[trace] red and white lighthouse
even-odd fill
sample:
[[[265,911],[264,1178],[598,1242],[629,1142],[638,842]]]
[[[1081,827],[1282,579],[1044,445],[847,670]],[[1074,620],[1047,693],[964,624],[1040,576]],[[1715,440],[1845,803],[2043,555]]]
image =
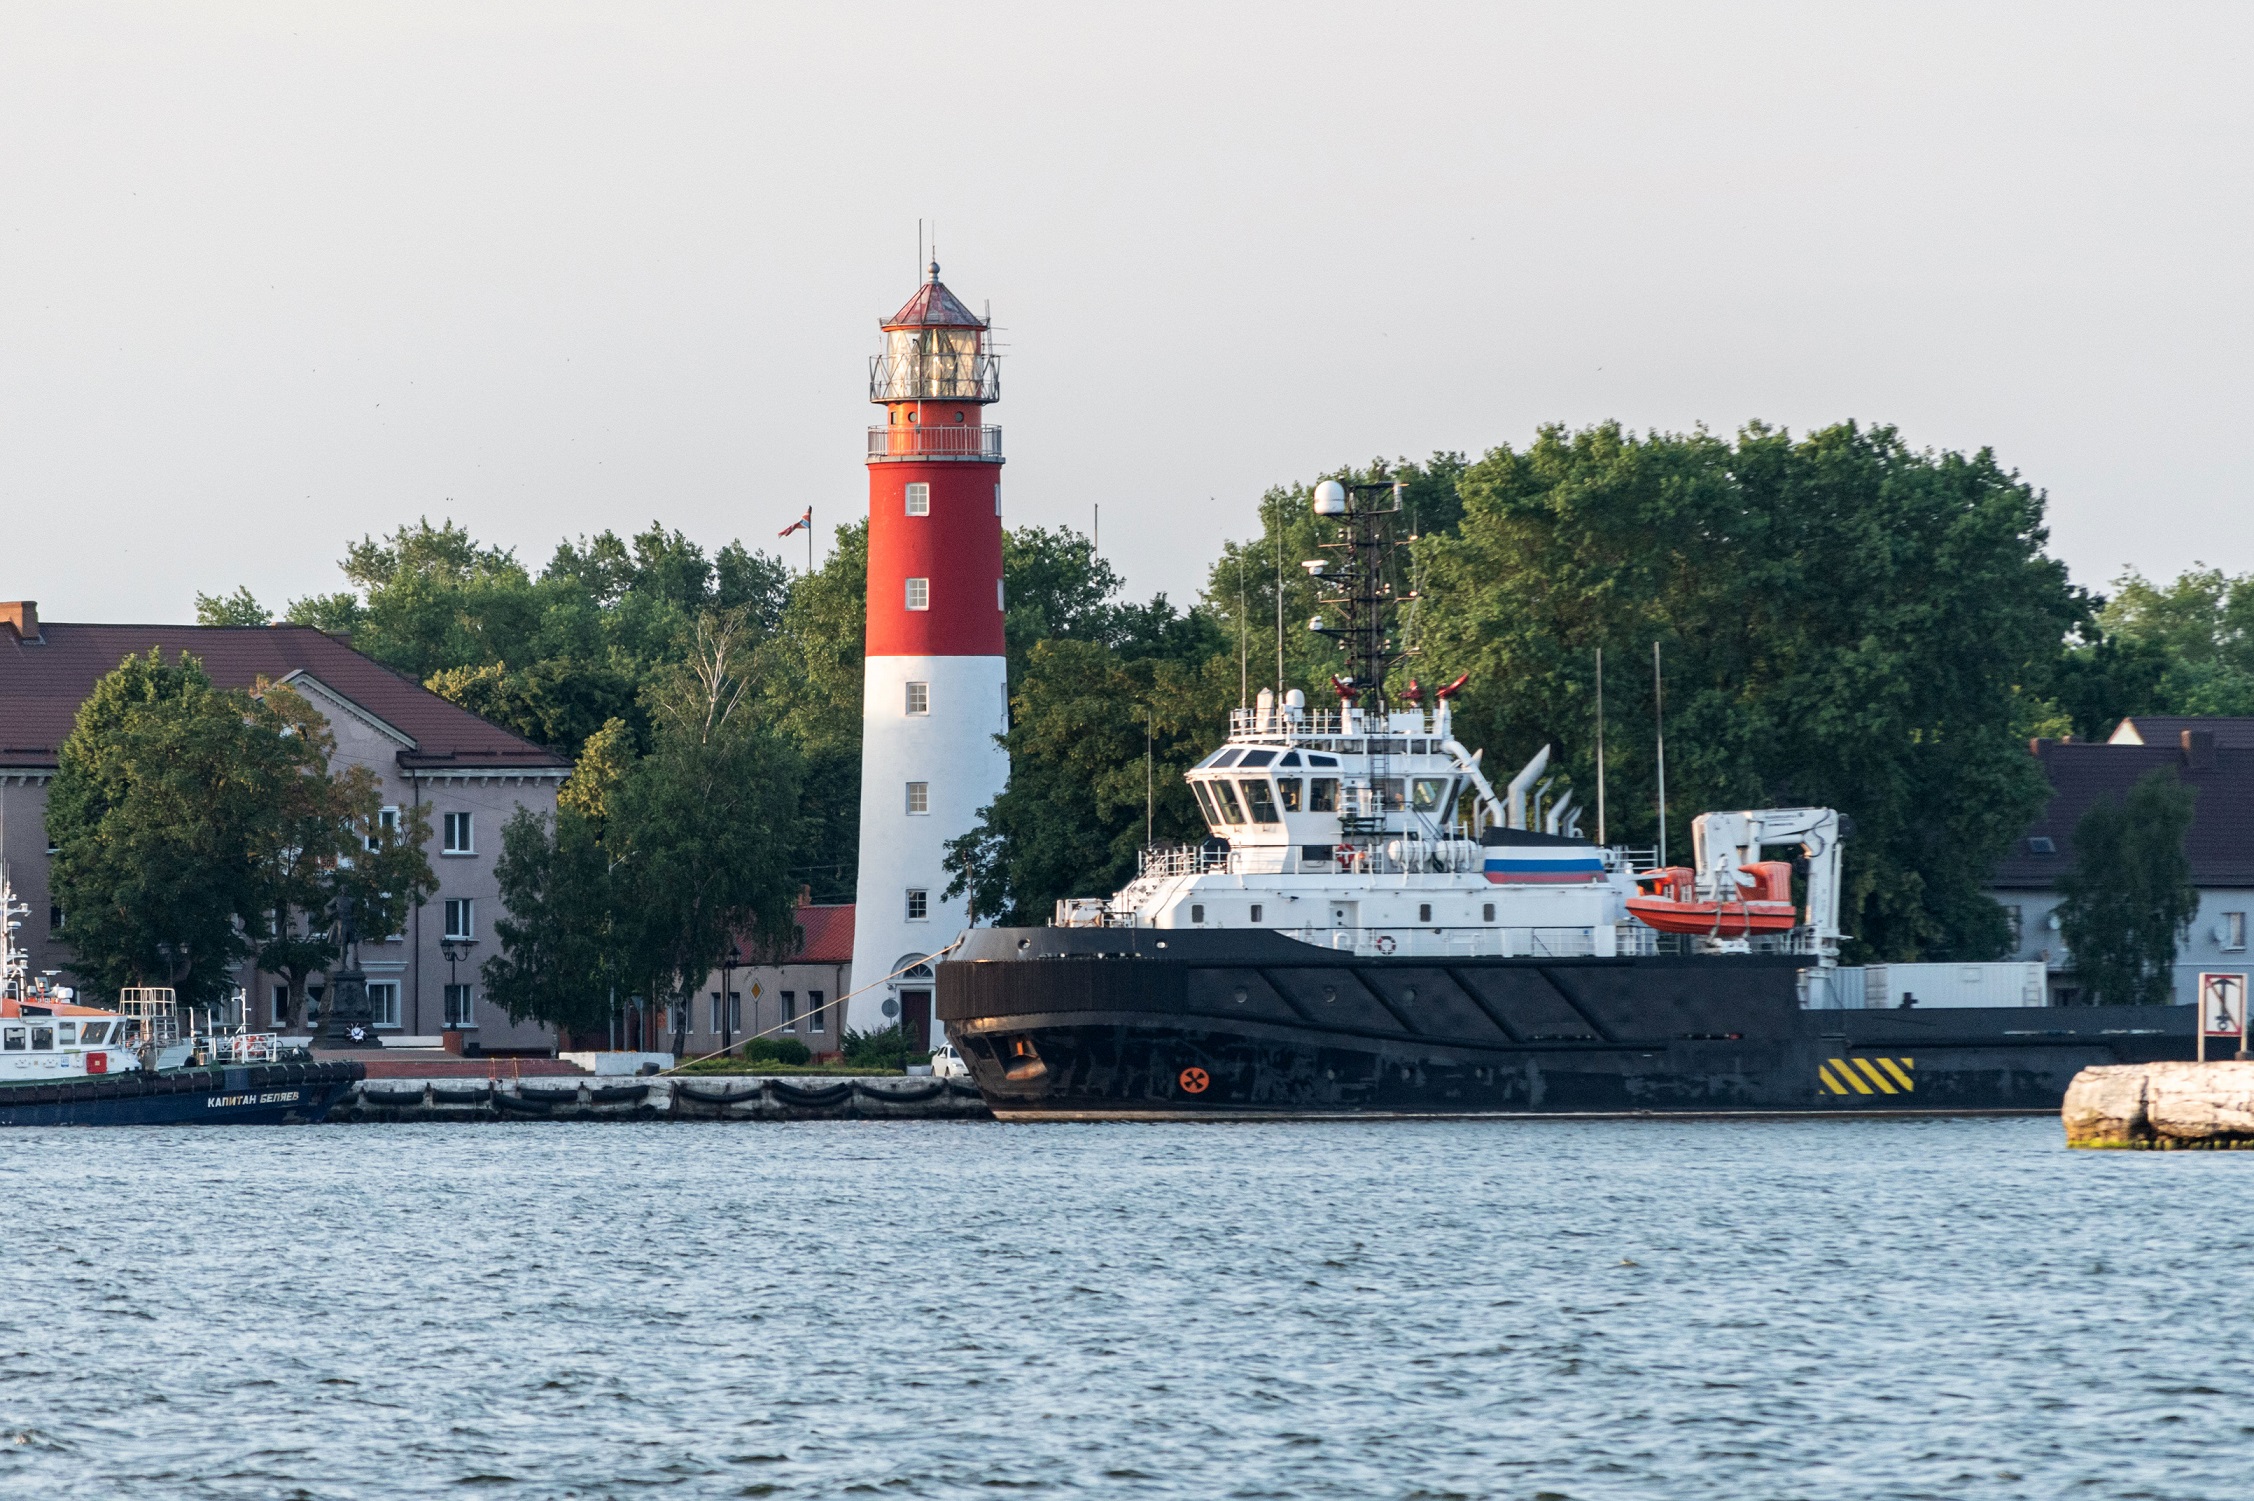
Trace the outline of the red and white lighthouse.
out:
[[[941,282],[935,261],[922,288],[883,325],[884,350],[871,361],[870,399],[884,408],[886,421],[868,433],[869,516],[862,786],[853,978],[864,991],[849,1004],[846,1025],[865,1032],[900,1022],[919,1048],[936,1042],[927,956],[948,944],[970,921],[966,901],[945,899],[944,850],[1006,786],[1009,760],[997,737],[1007,726],[999,428],[983,424],[984,408],[998,399],[998,376],[987,321],[971,313]],[[872,988],[871,982],[904,969],[910,973]]]

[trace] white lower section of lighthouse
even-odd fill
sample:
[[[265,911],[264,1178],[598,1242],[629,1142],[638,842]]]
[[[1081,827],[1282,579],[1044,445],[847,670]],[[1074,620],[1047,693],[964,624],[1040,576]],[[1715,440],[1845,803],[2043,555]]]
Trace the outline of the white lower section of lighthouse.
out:
[[[952,878],[943,865],[946,842],[967,833],[1008,783],[1008,755],[997,739],[1008,724],[1004,657],[882,657],[866,658],[858,876],[851,981],[857,994],[846,1004],[845,1027],[875,1031],[919,1012],[929,1018],[933,983],[927,973],[884,979],[952,943],[969,924],[967,897],[944,898]],[[941,1031],[934,1019],[929,1033],[936,1047]]]

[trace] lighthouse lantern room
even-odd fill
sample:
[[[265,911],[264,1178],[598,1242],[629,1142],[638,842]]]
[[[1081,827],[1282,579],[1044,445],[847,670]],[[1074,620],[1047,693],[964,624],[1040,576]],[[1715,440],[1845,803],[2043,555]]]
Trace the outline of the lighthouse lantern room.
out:
[[[964,899],[946,899],[945,845],[968,830],[1007,783],[1008,759],[997,738],[1007,726],[1000,480],[1001,432],[983,421],[984,408],[1000,396],[988,321],[972,313],[941,282],[934,262],[922,287],[883,324],[884,347],[871,361],[870,397],[886,414],[868,433],[869,514],[861,817],[852,975],[857,991],[844,1025],[864,1032],[899,1023],[917,1048],[937,1045],[928,956],[951,942],[970,920]]]

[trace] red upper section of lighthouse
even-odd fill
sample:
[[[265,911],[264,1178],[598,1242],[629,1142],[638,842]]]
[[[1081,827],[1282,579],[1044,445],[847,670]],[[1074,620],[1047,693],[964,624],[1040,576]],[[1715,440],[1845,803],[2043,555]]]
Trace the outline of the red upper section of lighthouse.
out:
[[[884,325],[885,349],[871,365],[871,399],[886,406],[887,423],[869,432],[870,509],[866,651],[873,656],[998,656],[1003,653],[1002,534],[1000,515],[1000,429],[979,424],[982,406],[998,399],[998,376],[987,343],[987,321],[973,315],[939,280],[935,262],[923,287]]]

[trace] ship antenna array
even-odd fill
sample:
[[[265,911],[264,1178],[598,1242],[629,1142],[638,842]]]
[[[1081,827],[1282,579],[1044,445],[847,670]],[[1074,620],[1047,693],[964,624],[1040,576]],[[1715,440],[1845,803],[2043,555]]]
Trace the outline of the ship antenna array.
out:
[[[1337,642],[1346,659],[1345,685],[1365,697],[1364,707],[1371,712],[1384,712],[1384,683],[1390,667],[1410,653],[1398,649],[1389,632],[1388,612],[1401,601],[1389,577],[1394,543],[1392,521],[1401,512],[1403,485],[1395,481],[1342,486],[1343,507],[1326,512],[1319,494],[1316,515],[1332,518],[1338,528],[1332,539],[1320,545],[1338,556],[1337,561],[1315,574],[1321,601],[1342,611],[1337,625],[1317,624],[1312,628]]]

